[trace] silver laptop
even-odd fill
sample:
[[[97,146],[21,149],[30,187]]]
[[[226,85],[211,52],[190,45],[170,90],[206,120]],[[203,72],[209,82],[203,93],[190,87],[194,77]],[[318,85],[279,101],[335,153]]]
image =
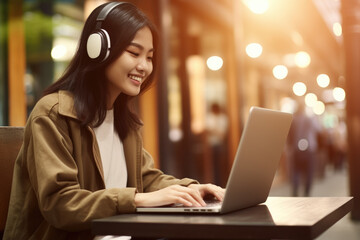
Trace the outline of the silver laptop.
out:
[[[267,198],[283,152],[288,133],[292,120],[292,114],[273,110],[256,107],[251,107],[249,116],[244,128],[226,187],[226,190],[223,202],[214,205],[210,204],[204,207],[187,207],[176,205],[157,207],[142,207],[136,208],[137,212],[149,212],[174,213],[178,212],[191,213],[225,213],[249,207],[265,202]]]

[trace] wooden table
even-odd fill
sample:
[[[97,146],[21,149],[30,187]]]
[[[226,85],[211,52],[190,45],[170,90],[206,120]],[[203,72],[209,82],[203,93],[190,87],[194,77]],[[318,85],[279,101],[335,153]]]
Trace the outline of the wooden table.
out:
[[[94,234],[99,235],[125,235],[142,238],[145,237],[149,238],[188,239],[314,239],[320,235],[348,213],[352,210],[353,197],[311,197],[307,198],[295,197],[269,197],[265,203],[260,205],[224,215],[168,214],[126,214],[95,220],[92,223],[92,229]]]

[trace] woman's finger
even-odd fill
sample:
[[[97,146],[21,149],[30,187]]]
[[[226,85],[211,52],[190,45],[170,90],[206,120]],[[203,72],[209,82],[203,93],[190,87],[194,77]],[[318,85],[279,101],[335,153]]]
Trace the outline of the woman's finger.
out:
[[[206,205],[199,191],[197,190],[186,187],[179,186],[177,189],[179,192],[180,196],[193,204],[193,206],[204,206]]]

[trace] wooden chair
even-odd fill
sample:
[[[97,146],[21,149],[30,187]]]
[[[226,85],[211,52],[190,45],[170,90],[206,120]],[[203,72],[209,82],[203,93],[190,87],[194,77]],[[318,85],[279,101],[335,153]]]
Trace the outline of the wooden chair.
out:
[[[10,196],[12,180],[14,164],[19,151],[22,144],[24,131],[24,127],[18,127],[0,126],[0,181],[0,238],[1,240],[5,226],[7,215]]]

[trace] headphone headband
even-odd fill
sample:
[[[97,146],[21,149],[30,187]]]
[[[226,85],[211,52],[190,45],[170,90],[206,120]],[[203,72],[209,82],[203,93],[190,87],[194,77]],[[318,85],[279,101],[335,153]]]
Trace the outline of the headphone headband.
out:
[[[97,22],[101,22],[105,20],[108,14],[117,6],[123,3],[119,2],[112,2],[110,3],[109,3],[103,7],[98,16],[96,20]]]

